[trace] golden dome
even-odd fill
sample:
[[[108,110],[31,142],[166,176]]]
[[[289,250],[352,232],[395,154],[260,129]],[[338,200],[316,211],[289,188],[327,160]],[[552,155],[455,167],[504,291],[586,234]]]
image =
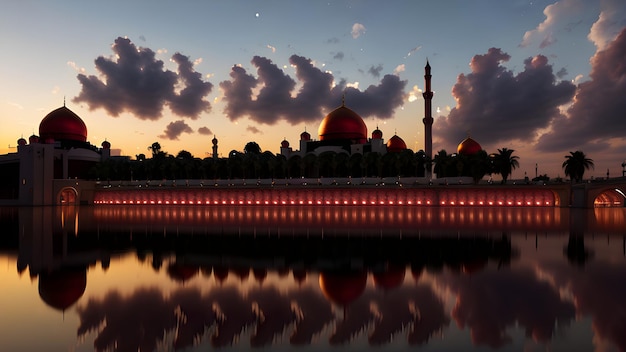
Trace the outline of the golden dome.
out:
[[[400,152],[407,149],[407,148],[406,144],[402,138],[396,135],[392,136],[387,143],[387,152]]]
[[[458,146],[457,148],[457,152],[458,154],[469,155],[473,155],[477,153],[482,150],[482,148],[480,144],[468,136],[467,138],[462,141]]]

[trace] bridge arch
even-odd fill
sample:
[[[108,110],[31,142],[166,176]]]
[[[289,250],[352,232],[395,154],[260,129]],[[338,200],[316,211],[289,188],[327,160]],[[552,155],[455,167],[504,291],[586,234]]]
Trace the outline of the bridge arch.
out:
[[[591,191],[589,195],[589,200],[593,200],[593,207],[622,207],[626,206],[626,187],[609,187]]]
[[[78,203],[78,192],[75,188],[71,187],[63,187],[58,193],[56,199],[56,204],[61,205],[73,205]]]

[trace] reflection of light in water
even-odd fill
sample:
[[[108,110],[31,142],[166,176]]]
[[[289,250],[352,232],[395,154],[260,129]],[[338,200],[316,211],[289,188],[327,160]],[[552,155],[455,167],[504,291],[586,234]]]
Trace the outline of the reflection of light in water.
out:
[[[183,231],[192,231],[195,227],[208,232],[219,232],[230,229],[262,231],[267,233],[276,231],[300,233],[326,229],[335,233],[347,233],[362,234],[399,231],[410,233],[445,230],[464,231],[530,230],[537,231],[567,230],[569,224],[562,214],[568,210],[557,208],[548,208],[430,207],[369,206],[365,207],[342,206],[338,207],[292,206],[269,206],[260,208],[253,206],[206,206],[199,208],[195,207],[133,206],[100,206],[93,208],[94,215],[92,226],[111,228],[123,228],[137,226],[161,227]]]

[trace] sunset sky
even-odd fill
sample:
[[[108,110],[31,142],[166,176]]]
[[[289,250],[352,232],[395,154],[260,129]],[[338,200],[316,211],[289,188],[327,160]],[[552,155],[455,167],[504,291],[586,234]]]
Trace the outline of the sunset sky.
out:
[[[415,151],[423,149],[424,69],[427,58],[433,68],[434,151],[455,152],[458,143],[469,135],[490,153],[504,147],[515,150],[521,164],[511,178],[534,177],[536,163],[539,175],[563,176],[561,165],[568,151],[583,150],[596,164],[587,176],[601,177],[621,175],[626,155],[626,7],[624,0],[496,1],[241,1],[5,1],[0,15],[0,154],[16,151],[17,138],[38,134],[40,119],[64,103],[87,123],[89,141],[98,147],[105,139],[122,155],[150,154],[147,147],[157,140],[170,155],[184,149],[201,158],[209,156],[213,135],[219,140],[219,153],[225,157],[231,149],[242,151],[247,142],[256,141],[262,150],[277,153],[284,137],[297,149],[300,133],[306,129],[316,139],[318,126],[325,115],[340,105],[344,92],[346,105],[364,117],[369,133],[379,126],[386,141],[396,133]]]

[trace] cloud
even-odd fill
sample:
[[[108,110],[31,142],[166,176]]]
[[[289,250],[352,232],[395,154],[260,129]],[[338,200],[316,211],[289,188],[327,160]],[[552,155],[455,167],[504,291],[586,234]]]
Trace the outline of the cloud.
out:
[[[560,116],[551,122],[552,131],[540,137],[538,147],[543,151],[563,151],[573,148],[580,148],[584,141],[589,141],[588,145],[601,149],[608,147],[607,140],[611,138],[623,138],[626,122],[622,114],[626,109],[626,100],[623,95],[626,90],[626,67],[623,62],[626,55],[626,28],[624,28],[617,38],[607,46],[605,50],[598,51],[591,59],[592,68],[590,74],[590,80],[578,85],[574,102],[567,112],[567,116]]]
[[[275,47],[268,44],[265,46],[273,52],[271,53],[275,53],[276,52],[276,48]]]
[[[598,19],[592,26],[587,38],[595,44],[598,50],[603,50],[612,41],[613,41],[623,28],[626,27],[626,3],[622,0],[604,0],[600,2],[601,11]]]
[[[286,74],[269,59],[258,56],[253,57],[252,64],[256,67],[258,78],[246,72],[243,67],[235,66],[231,69],[230,80],[220,83],[226,105],[224,113],[233,121],[246,116],[257,122],[271,125],[281,120],[294,124],[319,121],[324,114],[340,105],[342,97],[345,93],[348,106],[363,116],[377,116],[384,119],[392,117],[394,110],[402,105],[406,83],[394,75],[385,75],[378,85],[371,85],[364,92],[349,86],[345,80],[340,80],[336,85],[332,74],[321,70],[314,66],[311,60],[297,55],[293,55],[289,58],[290,64],[296,68],[296,77],[300,84],[296,92],[296,81]]]
[[[173,72],[164,68],[164,62],[155,58],[155,52],[148,48],[137,47],[127,38],[118,37],[111,48],[115,54],[115,59],[108,58],[101,56],[95,60],[96,69],[100,72],[100,77],[79,73],[77,77],[82,86],[80,94],[72,100],[76,103],[84,102],[88,104],[90,110],[102,108],[113,116],[117,116],[121,113],[128,112],[143,120],[158,120],[162,115],[163,109],[166,105],[177,115],[194,119],[198,118],[200,113],[210,110],[210,103],[203,98],[212,91],[212,84],[201,80],[202,75],[193,69],[193,65],[187,56],[177,53],[172,56],[172,61],[178,64],[178,73]]]
[[[355,23],[352,27],[351,34],[354,39],[356,39],[365,33],[366,29],[365,26],[359,23]]]
[[[569,102],[574,95],[575,87],[571,82],[558,81],[547,58],[541,55],[526,59],[524,63],[524,70],[516,75],[502,66],[502,62],[507,62],[511,57],[497,48],[490,48],[486,54],[474,56],[470,64],[472,72],[466,75],[460,74],[452,90],[457,103],[447,116],[436,118],[433,127],[433,135],[439,137],[445,145],[456,145],[469,134],[484,146],[488,142],[497,147],[497,143],[518,140],[531,141],[536,139],[537,131],[548,126],[551,120],[560,115],[559,107]]]
[[[246,129],[246,131],[248,131],[254,134],[263,134],[261,130],[254,126],[250,125],[248,125]]]
[[[200,127],[197,132],[202,135],[210,135],[214,134],[208,127],[204,126],[202,127]]]
[[[421,44],[420,46],[415,47],[411,49],[408,53],[406,57],[408,57],[422,48]]]
[[[73,61],[67,61],[67,65],[76,71],[80,73],[84,73],[86,72],[85,68],[80,67]]]
[[[338,53],[334,54],[333,59],[339,60],[343,60],[344,56],[344,53],[342,52],[336,52]]]
[[[540,48],[544,48],[556,42],[556,40],[553,36],[553,33],[561,27],[567,27],[571,25],[568,21],[572,18],[577,18],[579,13],[585,10],[582,0],[561,0],[545,7],[543,12],[546,17],[544,21],[539,24],[535,29],[525,32],[522,41],[519,45],[521,47],[526,47],[532,44],[535,39],[539,38],[540,44]]]
[[[376,78],[379,78],[383,68],[382,64],[378,64],[380,65],[370,67],[367,72]]]
[[[406,68],[405,65],[406,64],[401,64],[397,66],[394,70],[394,74],[399,74],[400,72],[404,72]]]
[[[166,138],[172,140],[178,140],[178,137],[183,133],[193,133],[193,129],[189,126],[182,120],[178,120],[168,124],[162,135],[158,136],[161,138]]]

